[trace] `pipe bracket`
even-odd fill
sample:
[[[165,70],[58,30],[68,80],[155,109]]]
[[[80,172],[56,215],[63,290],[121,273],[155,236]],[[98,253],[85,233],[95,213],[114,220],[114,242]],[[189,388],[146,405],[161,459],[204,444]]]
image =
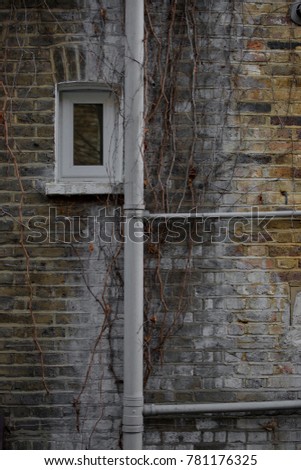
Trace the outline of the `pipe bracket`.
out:
[[[129,397],[125,397],[124,400],[123,424],[123,431],[131,433],[138,433],[143,431],[143,397],[135,397],[133,398]]]

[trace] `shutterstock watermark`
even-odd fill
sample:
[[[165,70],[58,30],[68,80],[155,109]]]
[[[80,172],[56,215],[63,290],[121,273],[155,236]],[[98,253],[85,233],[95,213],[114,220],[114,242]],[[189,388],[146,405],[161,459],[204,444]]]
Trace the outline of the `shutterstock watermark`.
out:
[[[28,232],[26,240],[28,244],[55,244],[59,243],[70,244],[95,243],[97,241],[104,243],[120,242],[124,243],[128,240],[139,243],[158,243],[173,244],[188,241],[199,244],[206,243],[217,243],[230,242],[239,244],[244,243],[269,242],[274,241],[272,235],[268,229],[268,224],[274,217],[261,215],[257,207],[253,207],[249,217],[238,216],[234,213],[228,216],[221,216],[217,214],[213,216],[199,215],[192,211],[190,216],[170,217],[166,215],[162,216],[158,215],[154,217],[150,215],[140,218],[132,217],[126,218],[119,208],[109,212],[106,208],[99,209],[97,215],[89,216],[68,215],[58,214],[57,208],[50,206],[48,216],[33,216],[28,221],[27,228]]]

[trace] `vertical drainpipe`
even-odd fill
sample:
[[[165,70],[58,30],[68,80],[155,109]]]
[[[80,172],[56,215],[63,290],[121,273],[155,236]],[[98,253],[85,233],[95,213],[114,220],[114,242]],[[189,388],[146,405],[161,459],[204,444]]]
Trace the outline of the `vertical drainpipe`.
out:
[[[144,209],[143,188],[144,181],[143,168],[143,145],[144,123],[143,114],[144,92],[143,64],[144,58],[144,0],[125,0],[125,38],[126,42],[125,55],[125,88],[124,92],[125,108],[125,129],[124,133],[125,149],[125,169],[124,188],[125,198],[124,209],[126,221],[125,226],[124,269],[124,381],[123,422],[123,448],[127,450],[135,450],[142,449],[143,427],[143,213]]]

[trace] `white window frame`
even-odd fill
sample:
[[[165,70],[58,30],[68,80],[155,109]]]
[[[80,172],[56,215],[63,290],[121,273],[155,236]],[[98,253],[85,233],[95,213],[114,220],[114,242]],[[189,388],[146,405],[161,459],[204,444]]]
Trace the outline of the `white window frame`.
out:
[[[55,149],[55,182],[46,184],[46,194],[81,194],[122,193],[123,157],[123,137],[121,97],[120,91],[95,83],[72,83],[58,83],[56,91]],[[76,103],[81,104],[103,104],[103,165],[74,165],[73,148],[74,143],[73,128],[73,112]]]

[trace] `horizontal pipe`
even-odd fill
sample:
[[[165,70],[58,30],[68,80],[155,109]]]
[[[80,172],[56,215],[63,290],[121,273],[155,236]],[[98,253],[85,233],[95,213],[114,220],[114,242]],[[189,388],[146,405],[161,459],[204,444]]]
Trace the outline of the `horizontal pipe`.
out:
[[[301,409],[301,400],[281,400],[279,401],[247,402],[221,403],[186,404],[171,404],[167,405],[155,404],[145,404],[143,410],[145,416],[177,414],[206,413],[238,412],[257,411],[285,410],[294,409]]]
[[[296,216],[301,217],[301,210],[292,210],[270,211],[255,211],[243,212],[201,212],[179,213],[153,213],[144,212],[144,217],[149,219],[160,218],[165,218],[169,219],[174,218],[202,218],[206,219],[211,218],[256,218],[258,219],[267,217],[284,218],[290,218]]]

